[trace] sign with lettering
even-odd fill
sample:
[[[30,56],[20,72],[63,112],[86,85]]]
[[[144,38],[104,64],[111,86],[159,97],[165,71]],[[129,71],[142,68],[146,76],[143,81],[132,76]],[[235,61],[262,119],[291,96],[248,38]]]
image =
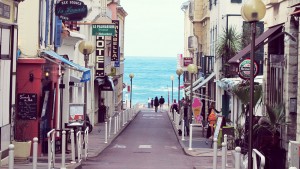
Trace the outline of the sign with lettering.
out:
[[[241,78],[246,80],[249,79],[250,79],[251,67],[250,69],[251,65],[251,61],[250,58],[248,58],[244,60],[240,63],[238,69],[239,67],[239,71],[238,73]],[[258,73],[258,69],[259,69],[258,65],[256,61],[254,61],[254,77],[256,77]]]
[[[190,64],[194,63],[193,62],[193,58],[191,57],[183,57],[183,66],[186,67]]]
[[[93,24],[92,27],[92,35],[95,36],[114,36],[115,34],[115,24]]]
[[[84,104],[78,104],[70,103],[70,107],[69,122],[83,121],[84,119]]]
[[[119,61],[119,20],[112,20],[112,21],[115,25],[115,34],[112,38],[111,49],[111,61]]]
[[[33,93],[19,93],[17,97],[17,114],[20,119],[32,120],[37,119],[37,94]]]
[[[105,65],[104,64],[105,48],[105,37],[103,36],[96,36],[96,57],[95,57],[96,59],[95,64],[96,62],[95,69],[96,73],[95,74],[96,77],[104,77],[105,73],[104,69]]]
[[[86,5],[82,2],[78,0],[62,0],[56,4],[55,11],[56,16],[57,16],[61,19],[67,21],[79,21],[86,17],[88,12],[87,5]]]

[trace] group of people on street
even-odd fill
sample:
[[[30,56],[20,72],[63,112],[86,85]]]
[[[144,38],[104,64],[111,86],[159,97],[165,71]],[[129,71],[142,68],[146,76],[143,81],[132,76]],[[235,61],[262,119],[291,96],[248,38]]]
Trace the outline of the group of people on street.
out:
[[[165,102],[165,100],[162,95],[159,99],[158,99],[157,95],[154,99],[152,98],[153,99],[148,98],[148,108],[153,108],[153,107],[155,108],[155,112],[158,112],[158,107],[160,108],[160,112],[163,108],[163,106]]]

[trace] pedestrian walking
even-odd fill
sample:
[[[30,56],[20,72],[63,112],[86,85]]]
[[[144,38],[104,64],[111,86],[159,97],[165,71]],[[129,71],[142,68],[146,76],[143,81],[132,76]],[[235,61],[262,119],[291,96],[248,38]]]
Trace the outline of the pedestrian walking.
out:
[[[214,127],[216,123],[217,118],[217,114],[215,113],[221,113],[215,109],[215,103],[211,103],[211,104],[208,110],[208,114],[207,118],[208,124],[210,126],[208,126],[206,138],[207,138],[206,142],[208,145],[208,139],[213,138],[214,132]]]
[[[150,108],[151,104],[151,100],[149,96],[148,101],[148,108]]]
[[[152,97],[151,102],[151,108],[153,108],[154,100]]]
[[[155,113],[156,112],[158,111],[159,101],[157,95],[154,100]]]
[[[189,135],[189,127],[190,121],[188,117],[188,113],[189,105],[187,101],[183,100],[182,104],[184,105],[182,107],[183,111],[184,127],[185,132],[184,132],[188,137]]]
[[[176,100],[175,98],[170,108],[171,113],[172,111],[173,120],[174,122],[174,113],[176,110],[177,114],[179,111],[179,107],[177,103],[176,104]]]
[[[163,105],[165,102],[165,100],[162,95],[160,99],[159,98],[160,111],[163,109]]]

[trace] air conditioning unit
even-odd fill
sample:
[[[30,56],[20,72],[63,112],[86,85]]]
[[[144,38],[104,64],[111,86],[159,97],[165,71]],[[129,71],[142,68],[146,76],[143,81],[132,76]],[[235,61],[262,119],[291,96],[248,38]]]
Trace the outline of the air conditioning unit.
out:
[[[289,167],[294,167],[298,168],[300,167],[299,164],[299,150],[300,142],[295,141],[291,141],[289,142],[288,153],[288,163]]]
[[[190,50],[196,50],[197,48],[197,44],[198,46],[197,42],[197,38],[194,36],[189,36],[188,39],[188,50],[192,51]]]

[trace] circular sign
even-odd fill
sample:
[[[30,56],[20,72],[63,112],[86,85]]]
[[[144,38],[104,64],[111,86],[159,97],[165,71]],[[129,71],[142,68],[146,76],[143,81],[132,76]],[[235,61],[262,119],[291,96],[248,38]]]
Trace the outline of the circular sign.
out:
[[[56,16],[58,16],[61,20],[70,21],[79,21],[86,17],[88,12],[87,5],[86,5],[82,2],[78,0],[62,0],[56,4],[55,11]]]
[[[246,80],[249,79],[250,79],[250,72],[251,62],[250,58],[248,58],[246,59],[241,62],[240,61],[239,68],[239,73],[238,73],[241,78]],[[257,63],[258,62],[254,61],[254,77],[256,77],[258,73],[259,68]]]

